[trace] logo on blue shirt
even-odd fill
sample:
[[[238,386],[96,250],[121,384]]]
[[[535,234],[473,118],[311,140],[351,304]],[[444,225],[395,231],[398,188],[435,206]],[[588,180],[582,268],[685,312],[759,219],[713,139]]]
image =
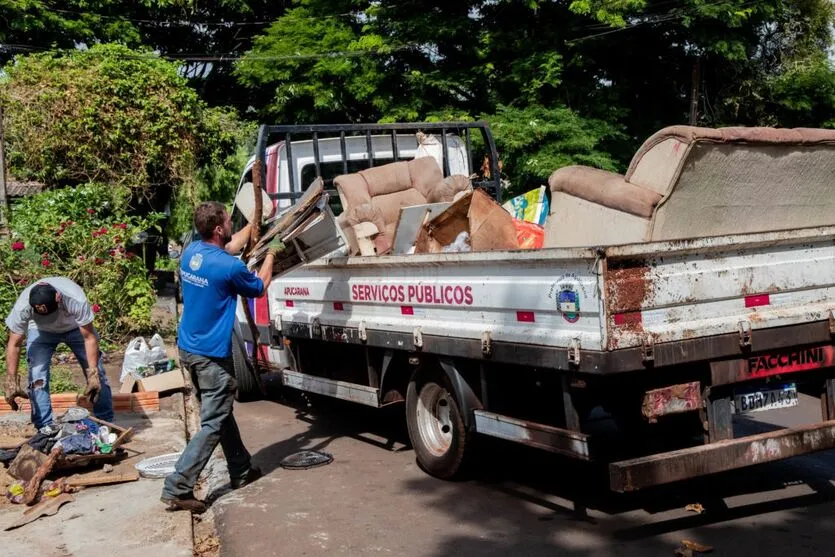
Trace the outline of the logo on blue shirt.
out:
[[[192,256],[189,263],[189,266],[192,271],[196,271],[200,269],[203,260],[203,256],[200,252]]]

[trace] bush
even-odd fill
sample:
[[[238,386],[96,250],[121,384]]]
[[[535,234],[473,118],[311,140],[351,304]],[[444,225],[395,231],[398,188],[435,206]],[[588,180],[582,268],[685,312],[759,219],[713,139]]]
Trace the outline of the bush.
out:
[[[140,232],[154,227],[157,216],[141,218],[127,216],[127,202],[124,189],[94,184],[48,191],[22,200],[12,208],[11,240],[0,242],[0,315],[5,317],[25,286],[45,276],[65,276],[77,282],[84,290],[96,314],[95,325],[103,339],[117,341],[129,333],[145,333],[151,329],[151,309],[155,301],[155,293],[142,261],[132,251],[131,239]],[[5,342],[6,331],[4,326],[0,335],[0,341]]]

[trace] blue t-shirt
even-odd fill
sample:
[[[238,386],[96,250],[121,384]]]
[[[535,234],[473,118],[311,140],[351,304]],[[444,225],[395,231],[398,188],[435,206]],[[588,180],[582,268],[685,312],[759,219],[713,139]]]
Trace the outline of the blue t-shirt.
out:
[[[225,358],[231,356],[231,342],[234,323],[237,295],[252,298],[260,296],[264,288],[263,281],[245,267],[243,262],[214,245],[198,241],[190,244],[183,253],[180,265],[184,312],[178,328],[178,346],[188,352],[209,357]]]

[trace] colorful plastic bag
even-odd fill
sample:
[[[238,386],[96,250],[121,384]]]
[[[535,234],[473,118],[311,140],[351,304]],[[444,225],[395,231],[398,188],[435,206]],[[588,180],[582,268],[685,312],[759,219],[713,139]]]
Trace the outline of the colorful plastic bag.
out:
[[[519,246],[520,249],[539,249],[543,247],[544,243],[544,227],[524,220],[514,219],[514,225],[516,229]]]
[[[502,205],[514,218],[544,226],[549,210],[549,204],[545,189],[545,185],[541,187],[511,199]]]

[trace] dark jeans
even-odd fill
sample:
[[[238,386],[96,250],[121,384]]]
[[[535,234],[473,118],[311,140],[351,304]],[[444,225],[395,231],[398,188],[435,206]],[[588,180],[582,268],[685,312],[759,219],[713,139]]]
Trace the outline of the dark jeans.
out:
[[[175,466],[175,472],[165,478],[163,492],[163,497],[169,498],[174,497],[191,496],[198,477],[208,462],[218,443],[220,443],[227,461],[230,478],[244,480],[250,468],[250,455],[244,446],[233,413],[233,402],[236,385],[231,357],[223,359],[207,357],[190,353],[180,348],[179,352],[181,365],[190,373],[201,407],[201,429],[190,441]]]

